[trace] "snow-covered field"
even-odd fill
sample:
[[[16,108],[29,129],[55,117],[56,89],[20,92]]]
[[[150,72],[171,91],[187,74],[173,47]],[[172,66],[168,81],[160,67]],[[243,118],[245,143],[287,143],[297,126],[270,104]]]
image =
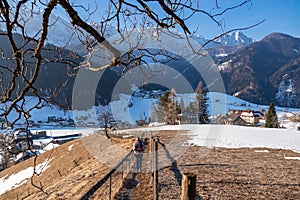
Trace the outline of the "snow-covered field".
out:
[[[155,131],[176,130],[180,131],[183,130],[187,130],[190,138],[187,142],[191,145],[211,147],[234,148],[242,148],[246,147],[251,148],[262,148],[283,149],[295,151],[300,153],[300,131],[295,130],[267,128],[251,127],[228,125],[210,125],[208,124],[204,125],[190,124],[185,125],[163,126],[127,130],[129,133],[134,131],[139,132]],[[126,132],[124,129],[123,132]]]
[[[239,126],[225,125],[189,125],[191,132],[192,138],[189,142],[190,144],[202,146],[210,146],[228,148],[242,148],[246,147],[251,148],[266,148],[281,149],[292,150],[300,153],[300,132],[295,130],[279,129],[264,128],[250,127]]]
[[[151,116],[151,112],[158,102],[158,99],[152,98],[149,96],[139,97],[123,94],[119,94],[119,96],[116,100],[109,103],[109,108],[101,106],[94,106],[87,110],[79,110],[67,111],[60,109],[54,105],[47,105],[41,109],[32,109],[30,120],[43,122],[47,121],[48,117],[53,116],[60,118],[66,119],[70,118],[74,119],[76,124],[80,123],[85,124],[92,123],[94,127],[100,126],[99,118],[103,112],[110,110],[113,118],[117,121],[127,122],[135,125],[136,120],[148,118]],[[257,110],[268,110],[268,105],[260,105],[251,103],[233,96],[215,92],[212,92],[207,94],[209,98],[208,103],[209,116],[214,116],[227,113],[231,109],[244,110],[248,109]],[[300,124],[300,123],[293,123],[285,118],[294,114],[292,113],[300,113],[300,109],[276,107],[277,114],[284,127],[291,129],[296,129]],[[190,102],[195,101],[195,94],[191,93],[187,94],[177,94],[176,98],[178,102],[183,101],[185,106],[189,105]],[[37,100],[35,97],[26,97],[26,107],[30,108],[36,104]],[[17,115],[12,112],[8,118],[11,122]],[[45,129],[47,124],[41,125],[41,129]],[[24,123],[24,119],[21,118],[18,123]]]

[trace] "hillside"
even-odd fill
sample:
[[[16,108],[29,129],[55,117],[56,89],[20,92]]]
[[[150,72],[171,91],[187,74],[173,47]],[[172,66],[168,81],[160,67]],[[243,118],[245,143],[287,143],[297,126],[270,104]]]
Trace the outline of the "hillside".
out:
[[[36,163],[42,173],[38,177],[37,175],[33,176],[33,183],[38,187],[42,187],[43,191],[32,186],[30,178],[33,173],[33,168],[34,158],[32,158],[5,170],[0,173],[0,195],[0,199],[50,199],[80,199],[89,189],[109,172],[111,168],[102,163],[91,154],[84,145],[86,142],[98,140],[100,135],[93,135],[82,140],[78,139],[67,143],[51,150],[38,156]],[[115,145],[118,144],[128,152],[131,147],[132,143],[131,139],[123,139],[121,144],[119,139],[113,139],[107,142]],[[99,194],[109,191],[104,189],[104,191],[98,191]],[[113,186],[118,188],[119,184]]]
[[[70,106],[73,86],[76,73],[73,67],[77,67],[83,58],[69,50],[63,49],[51,44],[47,44],[42,51],[43,58],[38,78],[33,85],[37,93],[43,97],[53,96],[53,101],[63,106]],[[10,85],[13,77],[11,71],[15,69],[16,64],[14,61],[9,40],[5,35],[0,35],[0,42],[3,55],[0,59],[0,66],[6,66],[0,68],[1,86],[5,90]],[[37,44],[34,42],[30,43],[22,38],[22,35],[15,33],[13,36],[15,41],[18,46],[23,46],[25,52],[24,55],[24,61],[26,64],[27,69],[25,70],[23,75],[29,80],[33,75],[33,71],[35,68],[34,52],[33,50]],[[24,87],[26,83],[21,75],[16,80],[16,85],[18,85],[12,93],[11,99],[14,99],[21,91]],[[30,90],[26,95],[32,95],[35,93]],[[56,95],[58,91],[60,95]]]
[[[159,198],[164,199],[180,199],[180,186],[183,172],[192,172],[197,174],[197,195],[205,199],[217,199],[221,198],[240,199],[250,198],[259,199],[265,198],[280,199],[296,199],[300,194],[300,178],[299,174],[300,150],[299,142],[300,136],[299,131],[242,127],[236,126],[190,125],[183,126],[165,126],[118,131],[117,133],[130,134],[148,132],[160,137],[159,154],[159,182],[160,187]],[[104,143],[98,141],[103,141],[100,135],[92,135],[79,140],[75,140],[60,146],[39,156],[37,162],[39,164],[47,160],[43,167],[38,168],[44,170],[40,176],[33,179],[35,184],[43,187],[46,194],[30,185],[30,181],[19,180],[23,170],[27,169],[32,166],[33,158],[12,167],[0,173],[1,194],[0,199],[79,199],[107,174],[110,170],[106,162],[116,156],[123,157],[112,152],[109,157],[99,159],[106,164],[101,163],[96,157],[103,154],[103,146],[108,151],[107,145],[113,144],[125,149],[125,153],[129,151],[133,143],[132,139],[113,139]],[[151,185],[151,174],[149,170],[148,154],[144,155],[143,173],[137,175],[116,173],[112,180],[112,195],[116,194],[115,199],[152,199]],[[107,199],[108,193],[108,185],[102,185],[89,199]],[[16,183],[19,187],[9,190]],[[26,173],[29,178],[32,173]],[[86,150],[93,148],[93,152]],[[187,141],[190,145],[184,145]]]
[[[225,88],[225,92],[230,95],[234,95],[248,101],[258,104],[263,104],[267,105],[271,102],[275,102],[276,106],[296,107],[300,107],[299,96],[299,79],[300,39],[281,33],[272,33],[261,40],[253,43],[252,39],[247,37],[240,32],[236,32],[225,36],[215,43],[211,43],[209,49],[212,58],[214,58],[220,72]],[[47,60],[55,60],[55,62],[45,62],[42,66],[39,77],[34,85],[42,96],[48,96],[51,92],[59,90],[59,94],[56,98],[55,101],[63,105],[71,105],[71,98],[79,100],[75,106],[78,109],[87,109],[85,98],[87,94],[91,94],[95,96],[95,104],[102,104],[110,101],[114,98],[116,87],[119,91],[124,87],[127,87],[127,94],[131,94],[133,84],[138,85],[145,77],[140,77],[140,74],[130,77],[130,73],[126,73],[130,78],[125,81],[120,67],[116,67],[108,69],[103,72],[94,72],[80,68],[80,77],[75,76],[77,72],[71,67],[57,61],[58,58],[69,59],[77,66],[84,58],[68,50],[60,48],[51,44],[48,44],[43,54]],[[212,66],[202,64],[201,58],[196,62],[202,68],[196,69],[189,61],[184,58],[178,58],[167,62],[166,65],[172,69],[165,72],[170,79],[165,78],[159,74],[156,75],[161,78],[164,83],[160,86],[168,85],[168,87],[173,87],[178,80],[179,75],[169,74],[173,69],[179,73],[181,77],[187,80],[193,89],[195,89],[199,81],[203,79],[203,75],[209,75]],[[11,53],[7,39],[3,35],[0,40],[6,56],[9,58]],[[75,78],[85,83],[93,80],[97,80],[95,88],[89,87],[94,84],[83,84],[73,90]],[[9,72],[2,69],[3,75],[3,84],[7,85],[10,80]],[[200,37],[192,37],[195,41],[200,43],[207,40]],[[0,64],[4,66],[12,63],[0,58]],[[18,43],[22,43],[21,35],[15,34]],[[96,60],[91,64],[98,66],[101,60]],[[21,86],[24,84],[22,80],[18,80]],[[117,84],[123,80],[121,87]],[[79,47],[73,51],[80,50]],[[204,85],[209,84],[204,81]],[[143,87],[148,86],[145,83]],[[176,82],[172,82],[174,78]],[[186,91],[178,91],[182,93]],[[73,76],[68,76],[73,73]]]
[[[298,60],[300,57],[300,39],[285,34],[277,33],[272,33],[261,40],[239,50],[233,54],[218,59],[217,63],[222,74],[226,89],[226,93],[237,96],[248,101],[261,104],[267,104],[270,102],[274,102],[279,106],[300,107],[299,94],[300,82],[298,72],[300,67]]]

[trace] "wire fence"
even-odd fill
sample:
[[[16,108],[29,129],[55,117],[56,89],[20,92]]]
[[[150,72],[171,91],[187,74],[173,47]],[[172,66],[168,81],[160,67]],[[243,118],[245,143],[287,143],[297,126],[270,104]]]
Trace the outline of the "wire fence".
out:
[[[114,131],[109,134],[112,136],[122,138],[133,138],[140,137],[142,139],[149,138],[153,135],[152,131],[139,130],[137,131],[129,131],[131,130],[127,131],[120,131],[116,130],[118,131]]]
[[[91,196],[94,200],[94,198],[98,198],[111,200],[117,193],[122,186],[124,178],[131,172],[135,171],[135,165],[136,159],[134,155],[132,149],[117,165],[100,180],[90,188],[90,190],[85,193],[81,198],[81,200],[85,200],[90,198]],[[154,134],[150,131],[133,131],[129,132],[115,131],[110,135],[115,137],[130,138],[140,137],[143,141],[146,141]],[[102,196],[97,196],[98,194]]]
[[[100,180],[87,191],[80,199],[83,200],[89,199],[90,197],[94,197],[96,198],[98,193],[99,195],[100,194],[101,199],[106,199],[110,200],[115,196],[116,192],[122,185],[123,180],[126,175],[133,169],[133,167],[135,160],[134,156],[133,151],[130,151],[115,167]],[[97,190],[97,194],[96,193]]]

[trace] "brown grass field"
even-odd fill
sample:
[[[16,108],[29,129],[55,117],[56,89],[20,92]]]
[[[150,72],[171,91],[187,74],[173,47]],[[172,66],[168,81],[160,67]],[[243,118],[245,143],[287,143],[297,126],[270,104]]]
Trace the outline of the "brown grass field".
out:
[[[235,149],[215,148],[209,149],[205,147],[193,146],[189,146],[182,154],[179,159],[174,161],[167,153],[166,149],[162,153],[166,152],[165,158],[173,162],[159,170],[159,199],[180,199],[182,173],[191,172],[197,175],[197,182],[196,187],[198,199],[300,199],[300,160],[288,160],[284,157],[300,157],[300,154],[292,151],[286,150],[259,148],[243,148]],[[0,196],[0,200],[13,199],[79,199],[94,185],[106,175],[111,169],[110,167],[96,159],[95,153],[87,150],[86,145],[88,143],[95,150],[103,151],[96,141],[102,136],[96,135],[92,135],[85,138],[72,141],[62,145],[52,150],[38,156],[36,164],[44,162],[47,158],[52,158],[49,164],[51,166],[39,176],[34,176],[32,179],[33,183],[39,187],[43,188],[43,190],[32,186],[30,179],[24,184],[7,192]],[[147,170],[139,174],[134,174],[130,173],[121,175],[118,172],[112,180],[112,196],[116,199],[152,199],[152,179],[151,172]],[[32,158],[0,172],[0,177],[9,176],[29,167],[33,165],[33,158]],[[114,138],[107,142],[119,146],[129,153],[134,139],[122,139]],[[105,183],[89,199],[108,199],[108,193],[109,183]],[[162,143],[167,144],[174,137],[176,133],[172,131],[160,131],[158,134]],[[149,165],[148,159],[145,159],[144,166]],[[70,145],[73,145],[72,150],[69,150]],[[203,157],[203,152],[207,153]]]

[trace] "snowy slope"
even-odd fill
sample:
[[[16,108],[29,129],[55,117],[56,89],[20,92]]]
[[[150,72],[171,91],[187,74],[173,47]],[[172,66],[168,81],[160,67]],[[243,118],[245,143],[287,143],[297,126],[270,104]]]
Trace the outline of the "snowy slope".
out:
[[[35,169],[33,167],[29,167],[26,169],[19,172],[8,177],[5,176],[0,178],[0,195],[4,194],[5,192],[18,187],[23,184],[27,182],[30,177],[35,173],[40,174],[48,168],[50,167],[49,163],[53,158],[49,159],[48,159],[42,163],[36,166]]]
[[[139,119],[144,119],[145,114],[148,118],[150,116],[151,110],[157,103],[158,99],[149,98],[133,97],[123,94],[119,94],[119,101],[113,101],[110,105],[112,109],[112,112],[115,118],[123,121],[127,121],[133,123]],[[209,114],[212,116],[223,114],[226,114],[230,109],[243,110],[250,109],[259,111],[260,110],[268,110],[269,105],[260,105],[248,102],[243,100],[236,97],[221,93],[213,92],[208,93]],[[186,94],[177,94],[176,99],[179,103],[182,98],[186,107],[190,102],[195,101],[195,94],[191,93]],[[286,115],[292,112],[300,112],[300,109],[295,109],[291,108],[287,109],[282,107],[276,107],[276,110],[279,117]],[[127,107],[130,102],[132,103],[132,107]]]
[[[151,112],[158,102],[158,99],[147,97],[140,97],[123,94],[119,94],[119,98],[109,104],[113,118],[116,120],[120,120],[124,122],[135,123],[136,120],[148,118],[151,116]],[[85,117],[84,123],[99,123],[98,119],[106,108],[101,106],[95,106],[87,110],[82,110],[66,111],[61,109],[54,105],[47,105],[41,109],[34,109],[31,113],[31,120],[38,121],[47,121],[48,117],[51,116],[61,117],[65,119],[68,118],[72,118],[76,121],[81,118]],[[213,116],[227,113],[229,109],[246,110],[244,109],[263,110],[267,110],[269,105],[263,105],[253,104],[233,96],[215,92],[208,93],[209,114]],[[300,112],[300,109],[294,109],[290,108],[288,109],[280,107],[275,107],[279,118],[291,115],[296,112]],[[188,94],[177,94],[176,99],[179,102],[183,100],[186,107],[189,103],[195,100],[195,94],[190,93]],[[37,100],[35,97],[26,97],[25,107],[29,109],[36,104]],[[17,117],[16,113],[11,113],[8,118],[11,120]],[[24,118],[22,117],[18,123],[24,123]],[[298,124],[291,124],[291,126],[295,126]],[[286,123],[290,123],[287,120]]]
[[[280,149],[291,150],[300,154],[300,136],[299,131],[295,131],[283,129],[272,129],[224,125],[176,125],[174,126],[164,126],[127,130],[122,130],[128,133],[134,131],[138,132],[149,131],[172,130],[187,130],[190,137],[184,144],[199,146],[230,148],[263,148]],[[34,168],[30,167],[8,177],[6,176],[0,178],[0,194],[2,194],[25,183],[31,176]],[[46,161],[36,166],[37,172],[41,173],[51,166],[50,165],[51,160],[46,160]],[[291,159],[300,162],[300,157],[283,156],[286,159]],[[178,149],[179,142],[183,142],[174,140],[167,145],[174,145]],[[262,150],[253,150],[258,153],[268,153],[270,150],[264,149]],[[172,149],[172,146],[168,146],[171,154],[176,153],[176,149]],[[67,148],[69,152],[73,147],[72,145]]]

